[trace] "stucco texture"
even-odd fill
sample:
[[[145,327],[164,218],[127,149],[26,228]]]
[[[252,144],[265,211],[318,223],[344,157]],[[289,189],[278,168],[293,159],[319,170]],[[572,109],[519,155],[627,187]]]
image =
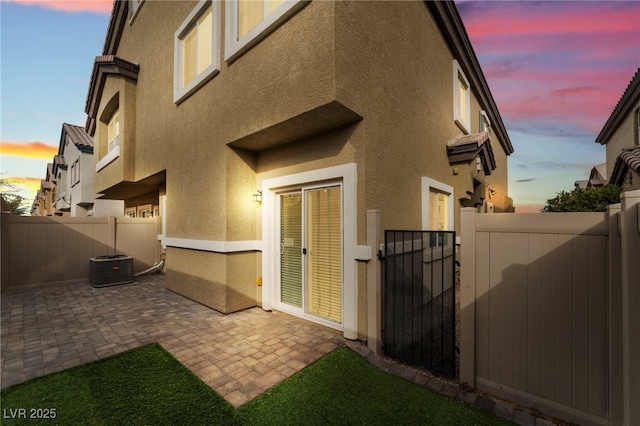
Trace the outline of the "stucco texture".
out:
[[[219,25],[221,69],[211,80],[177,105],[173,101],[174,33],[197,2],[143,2],[134,21],[125,25],[116,55],[140,65],[137,83],[125,79],[108,77],[99,111],[119,92],[127,117],[134,116],[135,126],[126,120],[123,135],[127,158],[134,159],[135,167],[120,158],[98,174],[97,191],[125,180],[138,181],[166,170],[166,236],[175,238],[220,241],[262,240],[261,207],[252,202],[252,195],[267,179],[344,164],[357,164],[357,244],[365,245],[365,210],[380,209],[383,229],[420,229],[422,223],[421,178],[428,177],[454,187],[456,201],[473,191],[473,178],[486,181],[495,192],[496,212],[508,206],[506,153],[491,134],[497,168],[489,177],[475,172],[475,164],[450,166],[446,144],[463,133],[453,120],[453,56],[424,2],[314,2],[308,3],[233,62],[224,62],[225,12],[223,2]],[[167,252],[167,284],[170,289],[226,313],[262,302],[261,288],[255,285],[263,265],[260,252],[216,253],[170,247]],[[363,337],[366,331],[366,285],[365,262],[357,264],[358,335]],[[472,92],[471,103],[472,132],[478,131],[480,109],[477,96]],[[105,152],[104,129],[101,123],[96,133],[98,151]]]

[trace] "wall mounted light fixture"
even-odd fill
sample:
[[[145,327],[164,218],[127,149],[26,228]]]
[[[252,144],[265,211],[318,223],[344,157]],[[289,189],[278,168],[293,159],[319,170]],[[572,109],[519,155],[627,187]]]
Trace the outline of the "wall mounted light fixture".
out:
[[[494,190],[492,189],[488,190],[490,191],[490,193],[492,196],[497,194],[498,193]]]
[[[257,192],[253,194],[253,201],[259,204],[263,203],[262,202],[262,192],[261,190],[257,190]]]

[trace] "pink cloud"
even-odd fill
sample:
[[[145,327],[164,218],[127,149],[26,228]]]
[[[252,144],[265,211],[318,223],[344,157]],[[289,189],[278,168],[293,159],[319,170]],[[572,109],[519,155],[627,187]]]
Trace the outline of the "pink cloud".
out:
[[[502,115],[505,119],[513,124],[530,126],[532,121],[560,129],[564,125],[581,128],[590,133],[598,132],[616,104],[640,62],[640,2],[533,2],[529,1],[487,2],[459,2],[459,9],[465,26]]]
[[[629,3],[625,4],[621,7],[605,2],[540,2],[515,1],[511,2],[479,2],[475,6],[484,13],[469,13],[465,18],[464,23],[468,33],[480,37],[487,35],[494,36],[498,35],[537,34],[546,35],[552,33],[568,34],[573,33],[586,35],[595,33],[617,33],[631,31],[638,31],[638,19],[640,15],[640,5]]]
[[[28,6],[36,6],[73,13],[87,12],[105,14],[110,14],[113,6],[113,0],[4,0]]]

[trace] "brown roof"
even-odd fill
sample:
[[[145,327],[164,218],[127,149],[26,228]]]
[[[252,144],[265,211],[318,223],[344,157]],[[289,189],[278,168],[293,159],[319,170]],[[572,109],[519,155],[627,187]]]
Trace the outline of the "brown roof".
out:
[[[629,115],[638,101],[640,101],[640,66],[636,71],[634,76],[627,87],[607,121],[598,135],[595,142],[602,144],[606,144],[619,125],[621,124],[625,117]]]
[[[83,127],[66,123],[63,123],[63,135],[67,135],[64,141],[68,140],[76,146],[80,151],[87,152],[93,152],[93,146],[94,148],[93,140],[85,131]]]
[[[632,170],[639,174],[640,174],[640,146],[634,146],[636,147],[624,149],[617,158],[611,178],[610,183],[620,186],[624,183],[625,177],[628,171]]]
[[[106,80],[107,75],[118,75],[137,80],[139,69],[139,65],[128,61],[113,55],[105,55],[96,57],[91,75],[87,97],[85,105],[85,111],[88,116],[85,128],[86,132],[91,136],[95,133],[97,115],[100,101]],[[118,3],[127,3],[125,2],[115,2]]]
[[[55,155],[54,158],[54,169],[58,167],[66,168],[68,165],[63,155]]]
[[[488,132],[482,132],[468,135],[464,135],[447,144],[447,152],[450,164],[466,163],[468,164],[477,157],[480,156],[485,174],[489,176],[496,167],[496,163]]]

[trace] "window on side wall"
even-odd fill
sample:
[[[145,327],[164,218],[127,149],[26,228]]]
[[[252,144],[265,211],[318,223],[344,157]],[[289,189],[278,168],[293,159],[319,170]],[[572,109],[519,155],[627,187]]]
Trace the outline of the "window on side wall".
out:
[[[637,108],[635,112],[635,145],[640,145],[640,108]]]
[[[480,112],[480,122],[479,131],[482,132],[490,132],[491,123],[486,112],[484,110]]]
[[[120,134],[120,124],[119,111],[116,111],[113,115],[108,124],[107,131],[108,148],[107,152],[111,152],[114,148],[120,144],[118,142]]]
[[[134,20],[137,15],[138,12],[140,7],[144,1],[145,0],[129,0],[129,23],[131,24]]]
[[[72,187],[79,183],[80,181],[80,167],[79,158],[74,161],[74,162],[71,167],[71,183]]]
[[[296,0],[232,0],[227,2],[226,24],[225,47],[225,60],[232,61],[248,49],[263,37],[276,28],[279,24],[305,5],[308,2]]]
[[[211,0],[201,0],[176,32],[174,43],[174,102],[179,103],[202,86],[219,71],[218,36],[219,26],[218,3],[213,4]]]
[[[453,63],[454,101],[454,119],[457,125],[466,133],[470,133],[470,84],[458,62],[454,59]]]

